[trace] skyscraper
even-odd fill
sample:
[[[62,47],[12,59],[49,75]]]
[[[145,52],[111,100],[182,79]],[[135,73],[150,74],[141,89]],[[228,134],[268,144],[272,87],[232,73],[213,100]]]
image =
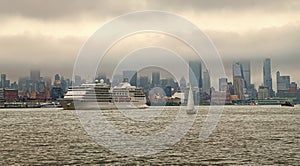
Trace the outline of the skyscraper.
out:
[[[288,91],[290,87],[290,76],[281,76],[279,71],[278,70],[276,74],[277,84],[277,93],[283,92],[284,91]]]
[[[59,74],[55,74],[54,78],[56,82],[57,81],[61,79],[60,78]]]
[[[41,81],[40,80],[37,84],[37,92],[40,93],[45,93],[45,89],[46,85],[45,87],[45,82]]]
[[[30,73],[30,80],[34,82],[36,82],[40,80],[40,70],[31,70]]]
[[[137,71],[133,71],[127,70],[129,71],[123,71],[123,76],[124,80],[126,78],[128,78],[129,83],[133,86],[137,86]]]
[[[248,89],[251,84],[251,72],[250,61],[242,61],[240,62],[242,69],[242,73],[245,84],[245,87]]]
[[[211,83],[210,78],[209,72],[206,70],[203,72],[203,92],[208,93],[206,94],[210,94]]]
[[[155,87],[160,85],[160,73],[158,72],[153,72],[152,75],[152,87]]]
[[[234,94],[237,95],[240,100],[244,100],[245,99],[244,94],[244,85],[243,72],[241,64],[237,62],[233,64],[233,82],[234,90]]]
[[[6,88],[6,74],[1,74],[1,88]]]
[[[61,87],[61,80],[59,74],[55,74],[54,79],[54,83],[52,84],[56,87]]]
[[[181,77],[180,82],[180,89],[183,90],[186,88],[186,81],[184,77]]]
[[[202,66],[201,62],[194,61],[190,61],[189,64],[189,81],[192,87],[196,87],[201,88],[203,87],[202,82]]]
[[[264,86],[269,88],[269,94],[270,92],[269,96],[272,97],[274,96],[272,85],[271,67],[271,62],[270,58],[266,58],[268,59],[265,59],[263,67],[263,79],[264,83],[263,81]]]
[[[150,87],[148,87],[149,83],[149,80],[147,76],[141,76],[139,79],[139,86],[145,88],[146,89]]]
[[[233,71],[233,77],[242,77],[243,78],[242,66],[241,65],[239,62],[235,62],[232,67]]]
[[[258,96],[257,94],[259,100],[260,100],[264,99],[269,98],[269,91],[268,87],[263,86],[259,86],[258,92]]]
[[[243,89],[243,81],[242,77],[234,77],[233,80],[234,90],[234,94],[237,95],[240,100],[244,100],[245,99]]]

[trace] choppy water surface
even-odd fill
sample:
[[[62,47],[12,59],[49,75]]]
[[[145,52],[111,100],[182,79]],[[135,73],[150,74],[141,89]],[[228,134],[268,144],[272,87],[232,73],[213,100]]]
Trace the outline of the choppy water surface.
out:
[[[198,140],[199,133],[207,114],[208,107],[201,107],[193,126],[181,140],[169,148],[159,153],[151,155],[139,157],[128,156],[112,152],[105,148],[95,143],[91,137],[87,134],[81,124],[75,111],[69,111],[57,109],[0,109],[0,165],[6,165],[19,164],[23,165],[44,164],[130,164],[205,164],[253,165],[260,164],[279,164],[296,165],[300,163],[300,105],[293,108],[285,108],[278,106],[226,106],[221,117],[217,127],[207,140],[203,142]],[[168,107],[156,117],[147,119],[146,121],[135,122],[127,118],[108,111],[106,115],[110,122],[123,132],[127,134],[138,135],[148,135],[167,126],[172,123],[178,112],[175,107]]]

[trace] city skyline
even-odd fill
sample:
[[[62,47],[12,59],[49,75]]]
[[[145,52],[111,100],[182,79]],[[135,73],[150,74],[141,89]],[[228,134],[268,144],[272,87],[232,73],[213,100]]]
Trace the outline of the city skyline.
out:
[[[290,74],[284,73],[281,77],[279,73],[282,74],[280,70],[276,71],[275,78],[271,74],[271,78],[269,78],[269,74],[272,69],[272,63],[270,58],[266,58],[263,62],[265,64],[261,67],[263,68],[262,75],[262,83],[256,84],[251,81],[252,74],[251,62],[246,60],[240,61],[234,61],[232,64],[232,70],[233,76],[230,78],[229,76],[220,78],[217,80],[213,80],[218,82],[217,86],[210,85],[212,81],[209,75],[209,71],[202,66],[202,62],[196,61],[189,61],[189,77],[180,77],[188,80],[186,85],[192,83],[193,87],[197,86],[206,90],[203,91],[207,91],[207,85],[206,88],[202,87],[203,83],[209,84],[211,88],[220,89],[220,79],[226,79],[226,81],[234,83],[235,81],[234,77],[238,77],[242,78],[241,82],[238,84],[242,84],[242,88],[247,89],[253,85],[253,88],[259,89],[260,86],[264,86],[269,88],[269,84],[271,84],[271,89],[273,93],[278,90],[278,86],[281,87],[281,81],[278,81],[278,77],[288,78],[288,82],[291,83],[295,82],[297,84],[299,83],[293,79]],[[162,79],[174,79],[174,81],[180,83],[180,80],[177,80],[172,73],[156,67],[150,68],[141,71],[129,70],[124,70],[120,73],[115,73],[112,78],[106,75],[108,73],[97,73],[94,80],[98,80],[103,78],[108,79],[113,85],[117,85],[113,81],[121,82],[125,78],[130,79],[128,80],[132,85],[137,86],[139,82],[137,81],[142,77],[147,77],[152,85],[159,84],[158,81]],[[47,82],[51,81],[56,80],[57,75],[63,77],[72,81],[76,82],[77,77],[80,77],[80,79],[85,80],[87,83],[93,80],[88,80],[84,76],[66,77],[60,73],[56,73],[51,76],[43,74],[40,69],[33,68],[24,76],[20,76],[17,80],[13,80],[9,79],[9,75],[5,73],[0,73],[2,78],[9,82],[1,83],[2,88],[5,84],[7,88],[12,84],[19,83],[20,79],[29,79],[35,81],[41,79]],[[200,83],[196,83],[195,80],[196,77]],[[195,78],[189,79],[190,75]],[[274,95],[271,91],[270,96]],[[209,83],[206,82],[209,78]],[[154,84],[153,81],[157,82]],[[206,75],[206,78],[203,76]],[[268,80],[271,79],[271,82]]]
[[[168,72],[162,68],[148,68],[147,72],[151,72],[151,78],[141,71],[133,70],[123,70],[121,75],[114,75],[112,80],[104,73],[98,73],[92,81],[81,75],[76,75],[73,79],[66,78],[56,73],[53,82],[50,77],[41,75],[40,69],[30,70],[30,77],[23,77],[19,78],[18,83],[14,82],[10,84],[10,80],[6,78],[6,74],[1,73],[0,91],[1,95],[0,100],[9,102],[18,101],[45,101],[50,100],[54,101],[65,96],[71,86],[81,87],[93,83],[104,83],[113,89],[124,82],[127,82],[134,87],[140,87],[152,99],[158,102],[158,98],[163,99],[169,98],[171,103],[172,97],[186,95],[187,87],[192,87],[194,95],[194,103],[199,104],[209,104],[212,96],[225,92],[226,96],[225,102],[228,104],[237,102],[242,103],[249,102],[255,100],[265,100],[276,98],[277,100],[292,99],[296,102],[299,102],[300,89],[298,89],[298,84],[292,80],[289,75],[281,75],[279,70],[276,74],[276,91],[273,91],[272,78],[270,74],[272,66],[271,59],[268,58],[264,60],[263,73],[263,84],[257,87],[251,83],[251,64],[247,61],[239,62],[237,61],[232,64],[233,79],[231,83],[227,78],[222,77],[218,78],[218,87],[211,84],[210,72],[202,66],[202,62],[198,61],[189,61],[189,83],[182,76],[179,82],[173,74]],[[160,77],[163,72],[167,73],[167,77]]]
[[[27,74],[26,72],[33,68],[41,68],[41,72],[48,76],[52,76],[56,73],[60,73],[65,76],[70,78],[77,55],[84,42],[99,28],[106,22],[120,15],[139,10],[160,10],[174,13],[184,17],[199,27],[205,33],[209,36],[219,52],[224,64],[227,77],[231,80],[232,73],[231,67],[234,60],[238,61],[247,60],[251,61],[252,77],[252,83],[259,85],[263,83],[262,68],[264,59],[271,58],[273,65],[271,73],[274,81],[278,70],[285,75],[290,75],[291,79],[299,83],[300,79],[298,72],[300,68],[298,64],[300,60],[298,45],[300,41],[300,2],[290,0],[284,1],[277,0],[273,1],[255,1],[255,3],[238,1],[221,2],[211,1],[190,1],[186,2],[176,1],[142,1],[131,1],[127,2],[113,1],[91,1],[87,4],[79,0],[73,3],[52,1],[54,2],[38,2],[30,0],[25,2],[9,1],[0,1],[0,17],[2,21],[2,25],[0,31],[0,47],[1,51],[0,72],[8,74],[8,79],[16,81],[19,77]],[[178,47],[175,41],[171,40],[170,48]],[[134,38],[133,41],[137,40],[142,43],[146,36],[138,38]],[[188,57],[187,53],[183,51],[181,56]],[[103,10],[103,6],[109,6],[109,10]],[[118,49],[113,53],[120,53]],[[139,43],[134,42],[138,47]]]

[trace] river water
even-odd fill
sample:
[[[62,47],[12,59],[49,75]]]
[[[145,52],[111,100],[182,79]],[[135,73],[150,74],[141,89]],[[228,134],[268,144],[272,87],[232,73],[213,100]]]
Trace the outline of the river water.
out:
[[[222,114],[215,129],[209,137],[203,141],[199,141],[199,132],[207,115],[209,107],[200,107],[198,114],[191,128],[179,141],[172,144],[162,151],[148,155],[140,156],[135,156],[123,154],[113,151],[98,143],[95,140],[85,129],[76,111],[68,111],[55,108],[35,109],[0,109],[0,165],[39,165],[48,164],[57,165],[74,164],[78,165],[87,164],[94,164],[121,165],[125,164],[134,165],[147,165],[151,164],[160,165],[170,164],[174,165],[179,164],[190,164],[253,165],[259,165],[263,164],[272,165],[296,165],[300,163],[300,105],[293,108],[276,106],[225,106]],[[132,119],[126,119],[126,115],[120,118],[109,115],[115,113],[107,111],[104,115],[110,118],[110,122],[125,133],[133,135],[148,135],[169,125],[174,121],[178,111],[176,111],[177,107],[165,107],[162,113],[159,108],[154,107],[149,110],[155,112],[156,108],[158,113],[153,115],[157,116],[134,124]],[[147,110],[138,110],[146,112],[147,114]]]

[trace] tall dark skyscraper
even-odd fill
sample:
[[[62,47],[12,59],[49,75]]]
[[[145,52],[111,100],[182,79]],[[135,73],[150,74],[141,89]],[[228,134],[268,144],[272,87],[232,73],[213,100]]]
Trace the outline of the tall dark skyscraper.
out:
[[[203,92],[208,93],[206,94],[210,94],[211,83],[210,76],[208,70],[205,70],[203,73]]]
[[[160,73],[158,72],[153,72],[152,75],[152,86],[155,87],[160,85]]]
[[[248,89],[250,87],[251,83],[251,72],[250,61],[243,61],[241,62],[240,62],[242,69],[242,73],[245,84],[245,87]]]
[[[40,80],[40,70],[31,70],[30,73],[30,80],[34,82],[36,82]]]
[[[268,96],[272,97],[274,96],[272,84],[271,66],[271,61],[268,57],[267,59],[265,59],[263,67],[263,82],[264,86],[269,88],[269,93],[271,94]]]
[[[6,88],[6,74],[1,74],[1,88]]]
[[[202,66],[201,62],[195,61],[190,61],[189,64],[189,82],[193,88],[194,87],[202,88],[203,84],[202,83]]]
[[[147,89],[149,84],[149,80],[147,76],[141,76],[139,79],[139,86]]]

